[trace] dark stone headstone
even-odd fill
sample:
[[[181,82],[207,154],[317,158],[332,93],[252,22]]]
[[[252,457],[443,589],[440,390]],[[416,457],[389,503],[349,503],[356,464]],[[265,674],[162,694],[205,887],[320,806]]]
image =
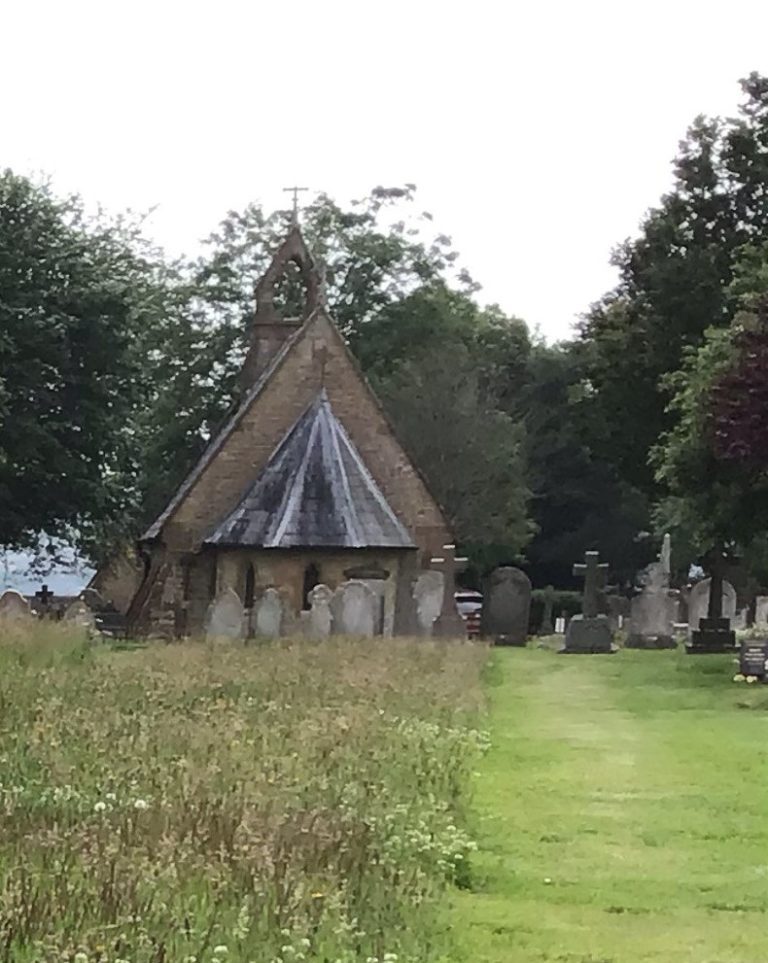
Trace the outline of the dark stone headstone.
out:
[[[768,640],[743,641],[740,652],[740,672],[745,676],[755,676],[765,682],[768,675]]]
[[[525,573],[514,567],[505,566],[496,569],[487,579],[483,599],[482,626],[482,634],[493,638],[497,644],[504,645],[525,646],[527,641],[531,599],[531,582]]]
[[[736,651],[736,637],[729,618],[723,616],[723,597],[728,559],[724,552],[714,551],[707,556],[707,566],[711,572],[708,589],[708,610],[706,618],[701,618],[697,629],[693,631],[686,649],[689,654],[727,653]]]

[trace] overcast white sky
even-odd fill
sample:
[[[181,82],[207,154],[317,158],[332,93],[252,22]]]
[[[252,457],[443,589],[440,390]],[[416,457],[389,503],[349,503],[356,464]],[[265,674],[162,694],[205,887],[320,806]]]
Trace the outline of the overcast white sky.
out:
[[[288,2],[67,0],[6,0],[2,5],[0,164],[23,172],[46,171],[60,190],[73,190],[114,209],[158,207],[149,224],[150,232],[172,252],[190,251],[227,211],[259,198],[270,206],[285,206],[281,188],[296,182],[346,199],[379,184],[415,183],[438,228],[452,235],[465,263],[484,287],[482,296],[538,325],[551,338],[567,335],[572,319],[614,282],[608,259],[613,244],[634,232],[643,213],[669,185],[671,159],[688,123],[698,112],[732,114],[740,98],[736,80],[753,69],[768,72],[768,4],[763,0],[678,0],[550,2],[303,0]]]

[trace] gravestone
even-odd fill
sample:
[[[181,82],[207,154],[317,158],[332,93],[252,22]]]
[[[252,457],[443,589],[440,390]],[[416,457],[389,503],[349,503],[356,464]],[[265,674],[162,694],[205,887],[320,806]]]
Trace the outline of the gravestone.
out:
[[[12,589],[7,589],[0,596],[0,621],[22,621],[33,618],[30,605],[26,598],[18,592]]]
[[[351,580],[341,584],[334,594],[331,606],[334,632],[339,634],[370,637],[375,634],[377,615],[376,595],[361,581]]]
[[[545,589],[543,595],[543,611],[542,618],[539,630],[539,635],[544,636],[552,635],[557,630],[553,622],[553,611],[555,595],[554,586],[548,585]]]
[[[725,580],[724,574],[727,563],[727,559],[723,552],[713,552],[708,555],[707,566],[711,574],[709,578],[698,583],[692,590],[689,597],[689,627],[690,637],[685,650],[690,654],[705,654],[737,651],[735,633],[731,627],[731,619],[736,615],[736,593],[732,585]]]
[[[749,618],[749,606],[737,610],[735,615],[731,622],[731,628],[737,631],[747,630]]]
[[[567,628],[564,648],[560,650],[562,654],[610,654],[616,651],[608,619],[605,615],[599,613],[600,592],[605,582],[608,567],[607,563],[599,563],[599,552],[590,551],[585,553],[585,563],[573,565],[573,574],[584,576],[584,586],[582,608],[582,614],[574,616],[570,621]]]
[[[768,596],[757,596],[755,606],[755,627],[764,630],[768,630]]]
[[[223,590],[209,606],[205,622],[206,638],[211,639],[223,638],[236,639],[244,638],[244,610],[239,595],[231,587]]]
[[[525,573],[515,567],[505,566],[496,569],[489,577],[484,588],[482,615],[482,635],[495,640],[496,644],[517,646],[521,647],[526,645],[529,625],[531,598],[531,582]]]
[[[253,622],[255,634],[260,637],[267,638],[274,638],[279,637],[281,632],[283,611],[281,598],[277,589],[270,587],[265,590],[256,604]]]
[[[560,615],[555,621],[555,634],[564,634],[566,630],[566,625],[567,621],[565,615]]]
[[[663,560],[664,552],[662,552],[662,560],[651,564],[641,573],[640,580],[642,588],[641,594],[631,600],[629,630],[626,644],[626,648],[643,649],[675,649],[677,645],[674,635],[674,623],[677,610],[677,601],[670,595],[668,563]],[[668,553],[668,536],[665,536],[665,547]]]
[[[415,582],[413,590],[413,597],[416,604],[416,615],[420,634],[427,636],[432,635],[433,625],[439,615],[442,608],[444,589],[444,573],[434,570],[429,570],[420,573]]]
[[[416,553],[410,553],[399,563],[396,581],[393,623],[393,635],[398,636],[416,636],[425,634],[422,630],[419,622],[417,604],[414,596],[418,574]]]
[[[754,676],[766,682],[768,676],[768,640],[746,640],[742,643],[740,651],[739,672],[745,676]]]
[[[314,640],[321,640],[329,637],[332,631],[333,619],[331,604],[334,593],[329,587],[323,584],[318,584],[309,593],[310,608],[307,632],[308,637]]]
[[[83,599],[76,599],[68,605],[63,614],[63,621],[68,622],[87,629],[92,629],[96,626],[96,621],[94,613],[89,607]]]
[[[607,613],[612,632],[622,629],[626,620],[630,616],[631,610],[630,601],[624,596],[615,594],[607,595],[607,605],[608,609]]]
[[[443,573],[444,577],[441,610],[432,627],[432,635],[438,637],[460,639],[467,639],[467,627],[457,608],[455,596],[456,588],[455,577],[457,570],[467,562],[467,558],[458,558],[455,553],[455,544],[443,545],[443,556],[431,559],[431,565]]]

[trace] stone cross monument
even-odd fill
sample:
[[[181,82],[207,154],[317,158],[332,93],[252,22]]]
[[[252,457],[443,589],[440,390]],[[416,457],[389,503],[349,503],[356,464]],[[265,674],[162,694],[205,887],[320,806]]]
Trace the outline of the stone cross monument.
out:
[[[457,558],[454,544],[443,546],[443,556],[430,559],[432,567],[442,572],[444,576],[442,606],[441,611],[432,626],[432,635],[437,637],[454,638],[467,638],[466,624],[456,608],[455,593],[456,588],[455,578],[458,567],[466,564],[468,558]]]
[[[600,594],[606,580],[608,565],[599,561],[599,552],[589,550],[585,555],[585,561],[574,565],[572,574],[584,576],[584,586],[582,608],[582,614],[571,619],[566,634],[565,647],[560,651],[565,654],[586,654],[611,653],[615,651],[611,629],[607,616],[599,613]]]

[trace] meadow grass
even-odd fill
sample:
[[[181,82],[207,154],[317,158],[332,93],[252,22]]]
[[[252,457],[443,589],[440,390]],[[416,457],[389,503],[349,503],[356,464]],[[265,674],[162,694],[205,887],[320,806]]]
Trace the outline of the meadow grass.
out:
[[[620,652],[613,656],[557,656],[553,651],[496,649],[491,668],[491,750],[480,763],[475,785],[479,851],[473,858],[473,890],[457,894],[451,916],[457,941],[464,945],[454,958],[480,963],[759,963],[768,959],[768,688],[732,682],[736,667],[729,656],[690,657],[681,652]]]
[[[247,646],[187,642],[121,651],[66,634],[59,626],[40,624],[30,636],[5,630],[0,641],[0,962],[5,963],[161,963],[414,961],[438,960],[445,950],[445,934],[438,910],[447,885],[462,878],[472,844],[465,830],[466,790],[484,739],[474,727],[480,696],[479,680],[487,652],[481,647],[395,640],[285,642]]]

